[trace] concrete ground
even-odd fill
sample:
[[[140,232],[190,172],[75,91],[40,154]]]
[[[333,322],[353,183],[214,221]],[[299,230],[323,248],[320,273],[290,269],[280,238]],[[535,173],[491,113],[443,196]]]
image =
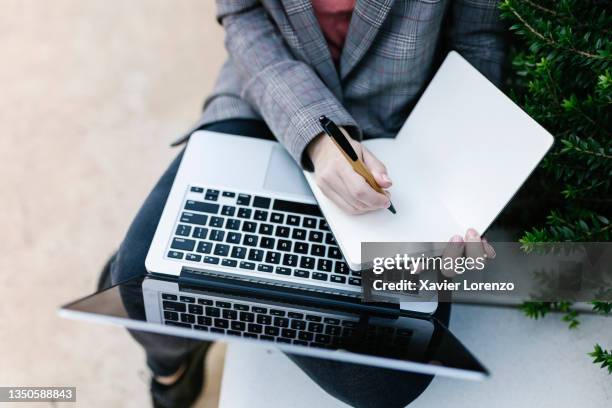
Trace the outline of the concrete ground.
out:
[[[223,33],[214,18],[214,2],[197,0],[132,0],[128,1],[86,0],[1,0],[0,21],[0,221],[2,240],[0,247],[0,385],[76,385],[79,407],[144,407],[148,402],[148,376],[142,351],[122,329],[64,320],[55,315],[60,305],[94,290],[99,269],[117,246],[145,196],[177,151],[167,145],[197,119],[204,98],[211,89],[224,56]],[[211,393],[208,406],[215,406],[216,393]],[[217,364],[216,381],[223,364]]]
[[[3,236],[0,247],[0,385],[61,385],[78,387],[78,407],[143,407],[148,403],[148,376],[142,351],[122,329],[59,319],[55,312],[60,305],[93,290],[99,270],[120,241],[141,202],[176,152],[167,145],[197,118],[204,96],[210,91],[224,55],[222,30],[214,20],[214,2],[197,0],[132,0],[128,1],[88,0],[2,0],[0,18],[0,179],[0,230]],[[559,336],[582,336],[611,345],[599,327],[610,322],[600,318],[574,334],[555,324],[530,326],[524,335],[525,342],[535,330],[558,330]],[[576,376],[587,375],[604,388],[598,395],[610,399],[609,376],[588,362],[583,349],[572,351]],[[207,393],[199,406],[216,406],[224,350],[218,347],[211,360]],[[521,360],[512,356],[512,344],[507,344],[507,364],[521,364]],[[552,349],[550,359],[565,352]],[[486,364],[487,350],[479,352]],[[555,391],[544,387],[542,394]],[[540,375],[547,376],[544,364]]]

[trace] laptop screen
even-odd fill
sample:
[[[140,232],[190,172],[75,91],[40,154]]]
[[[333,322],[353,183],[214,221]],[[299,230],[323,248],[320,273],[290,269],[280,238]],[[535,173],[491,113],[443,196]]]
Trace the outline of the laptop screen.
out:
[[[202,285],[183,285],[176,281],[164,278],[142,277],[129,280],[65,306],[59,311],[63,316],[119,325],[138,331],[132,333],[138,341],[158,341],[160,347],[173,347],[176,337],[152,336],[147,332],[158,333],[207,341],[245,341],[258,343],[265,347],[273,346],[289,353],[420,373],[476,380],[486,377],[488,372],[455,337],[436,318],[393,314],[370,313],[364,307],[354,311],[348,308],[319,307],[295,301],[270,299],[269,293],[264,297]]]

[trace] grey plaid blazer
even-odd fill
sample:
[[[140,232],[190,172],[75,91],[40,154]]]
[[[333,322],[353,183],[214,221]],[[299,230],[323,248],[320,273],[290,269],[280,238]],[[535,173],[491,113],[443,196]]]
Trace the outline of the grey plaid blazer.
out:
[[[395,136],[447,50],[454,49],[459,52],[493,82],[499,84],[504,53],[504,26],[499,22],[498,0],[357,0],[338,67],[333,61],[309,0],[217,0],[217,18],[225,30],[225,42],[229,57],[222,68],[213,93],[206,100],[202,117],[189,132],[211,122],[235,118],[263,119],[275,135],[297,162],[309,169],[311,163],[303,154],[308,143],[322,131],[317,119],[324,114],[346,128],[355,139]]]

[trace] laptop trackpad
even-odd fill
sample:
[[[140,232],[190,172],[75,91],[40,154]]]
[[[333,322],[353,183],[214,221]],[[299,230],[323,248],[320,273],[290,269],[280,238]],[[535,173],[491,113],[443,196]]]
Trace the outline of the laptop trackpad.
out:
[[[263,188],[267,190],[288,193],[298,195],[309,196],[313,195],[303,175],[301,170],[290,155],[286,151],[282,146],[275,145],[272,149],[264,182]]]

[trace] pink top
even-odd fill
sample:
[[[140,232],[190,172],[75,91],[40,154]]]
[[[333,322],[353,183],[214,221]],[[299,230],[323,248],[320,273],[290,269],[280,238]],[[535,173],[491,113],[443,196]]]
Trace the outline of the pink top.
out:
[[[314,11],[317,18],[323,34],[327,42],[332,57],[336,63],[338,63],[348,30],[353,10],[355,6],[355,0],[311,0]]]

